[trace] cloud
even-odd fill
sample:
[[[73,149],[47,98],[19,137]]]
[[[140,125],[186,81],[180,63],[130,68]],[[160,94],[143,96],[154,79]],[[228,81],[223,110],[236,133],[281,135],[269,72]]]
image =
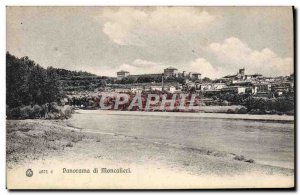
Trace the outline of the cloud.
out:
[[[144,11],[141,11],[136,9],[125,7],[126,8],[121,8],[117,11],[116,12],[112,10],[106,10],[104,15],[109,20],[103,24],[103,31],[111,40],[120,45],[124,45],[128,44],[133,35],[134,31],[138,26],[146,21],[148,16],[147,15]]]
[[[168,67],[167,66],[162,64],[162,63],[144,60],[142,59],[136,59],[131,62],[133,63],[128,63],[120,64],[119,66],[115,67],[112,68],[112,67],[103,66],[95,68],[88,69],[88,71],[94,73],[98,75],[107,76],[111,76],[116,77],[116,72],[122,70],[130,72],[130,74],[134,75],[137,74],[145,74],[158,73],[162,73],[164,68]]]
[[[217,58],[218,62],[228,70],[232,70],[237,71],[237,69],[242,67],[246,68],[247,73],[261,73],[264,75],[269,76],[290,75],[293,71],[293,58],[289,57],[282,58],[275,53],[269,48],[265,48],[260,51],[250,48],[247,44],[243,42],[239,39],[235,37],[231,37],[224,40],[223,43],[212,43],[208,46],[207,50],[213,54]]]
[[[162,64],[160,63],[155,62],[139,59],[135,59],[132,64],[134,65],[134,66],[147,68],[148,66],[148,68],[160,66]]]
[[[205,11],[200,11],[191,7],[180,8],[176,7],[158,7],[153,10],[134,8],[122,7],[117,10],[113,9],[105,11],[103,15],[106,19],[106,21],[103,26],[103,31],[111,40],[120,45],[142,45],[154,36],[176,36],[186,32],[194,32],[202,29],[217,18]]]
[[[166,65],[161,64],[163,63],[149,61],[141,59],[135,59],[132,63],[128,64],[123,64],[117,68],[120,70],[125,70],[130,72],[130,74],[145,74],[158,73],[162,73],[164,68],[166,68]]]
[[[220,68],[212,66],[210,62],[203,58],[198,58],[195,60],[190,62],[187,67],[187,71],[196,72],[201,73],[202,74],[202,78],[206,77],[213,78],[217,78],[221,76],[221,72]]]

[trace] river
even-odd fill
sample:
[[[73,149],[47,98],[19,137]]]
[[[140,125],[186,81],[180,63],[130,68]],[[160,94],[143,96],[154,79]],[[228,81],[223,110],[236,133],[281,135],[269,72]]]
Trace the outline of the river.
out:
[[[253,117],[249,116],[246,120],[242,120],[240,116],[226,117],[224,115],[215,113],[210,115],[205,113],[158,113],[144,112],[102,111],[98,110],[84,111],[81,110],[76,112],[70,120],[72,125],[83,129],[83,131],[91,131],[105,133],[116,133],[130,136],[134,136],[156,142],[178,144],[187,147],[203,149],[203,148],[211,150],[242,155],[248,158],[254,159],[256,163],[283,167],[290,168],[294,168],[294,124],[290,116],[289,121],[274,121],[274,117],[265,116]],[[262,118],[267,120],[256,120]]]

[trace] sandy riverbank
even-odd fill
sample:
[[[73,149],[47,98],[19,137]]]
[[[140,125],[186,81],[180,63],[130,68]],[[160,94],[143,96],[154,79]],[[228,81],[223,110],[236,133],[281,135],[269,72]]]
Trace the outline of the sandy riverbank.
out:
[[[25,120],[21,121],[7,121],[7,176],[8,188],[23,188],[27,186],[31,188],[151,188],[190,188],[243,187],[289,187],[293,186],[294,169],[290,169],[247,162],[234,159],[235,156],[225,155],[216,151],[203,151],[190,148],[183,148],[133,137],[120,134],[106,134],[87,132],[82,132],[77,128],[71,127],[67,121]],[[63,174],[63,168],[88,168],[92,170],[96,168],[130,168],[131,174],[74,174]],[[34,176],[29,179],[24,174],[29,167],[34,171]],[[45,169],[54,172],[46,174],[38,174],[39,170]]]
[[[229,119],[249,120],[266,121],[271,121],[286,122],[293,123],[294,121],[294,116],[284,115],[262,115],[242,114],[238,114],[216,113],[204,113],[184,112],[171,112],[172,116],[185,117],[207,118]],[[105,114],[116,115],[137,115],[142,116],[140,115],[147,116],[167,116],[171,113],[169,112],[153,112],[131,111],[126,111],[106,110],[76,110],[76,113],[83,114],[89,113],[87,114],[94,113],[105,112]]]

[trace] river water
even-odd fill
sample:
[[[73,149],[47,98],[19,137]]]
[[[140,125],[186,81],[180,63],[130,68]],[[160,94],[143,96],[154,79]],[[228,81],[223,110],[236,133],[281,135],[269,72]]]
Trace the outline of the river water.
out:
[[[244,120],[231,118],[227,119],[218,118],[218,114],[214,114],[215,118],[205,118],[203,114],[193,113],[156,113],[112,111],[97,111],[80,111],[70,119],[71,124],[84,130],[106,133],[115,133],[147,139],[154,142],[177,144],[187,147],[203,149],[204,148],[210,150],[243,155],[247,158],[254,159],[256,163],[271,165],[289,168],[293,168],[294,164],[294,126],[293,121],[288,122],[272,121]]]

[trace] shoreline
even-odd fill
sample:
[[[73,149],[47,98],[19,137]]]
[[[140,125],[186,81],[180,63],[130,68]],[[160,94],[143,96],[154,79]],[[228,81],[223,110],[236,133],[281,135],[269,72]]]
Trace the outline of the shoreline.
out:
[[[79,109],[74,111],[76,112],[74,113],[83,114],[89,114],[93,113],[95,114],[99,114],[120,115],[135,115],[142,116],[140,115],[147,116],[167,116],[171,115],[177,117],[188,117],[203,118],[222,119],[245,120],[266,121],[275,122],[279,122],[294,123],[294,116],[284,115],[263,115],[243,114],[239,114],[217,113],[212,113],[190,112],[159,112],[137,111],[132,111],[110,110],[87,110]]]

